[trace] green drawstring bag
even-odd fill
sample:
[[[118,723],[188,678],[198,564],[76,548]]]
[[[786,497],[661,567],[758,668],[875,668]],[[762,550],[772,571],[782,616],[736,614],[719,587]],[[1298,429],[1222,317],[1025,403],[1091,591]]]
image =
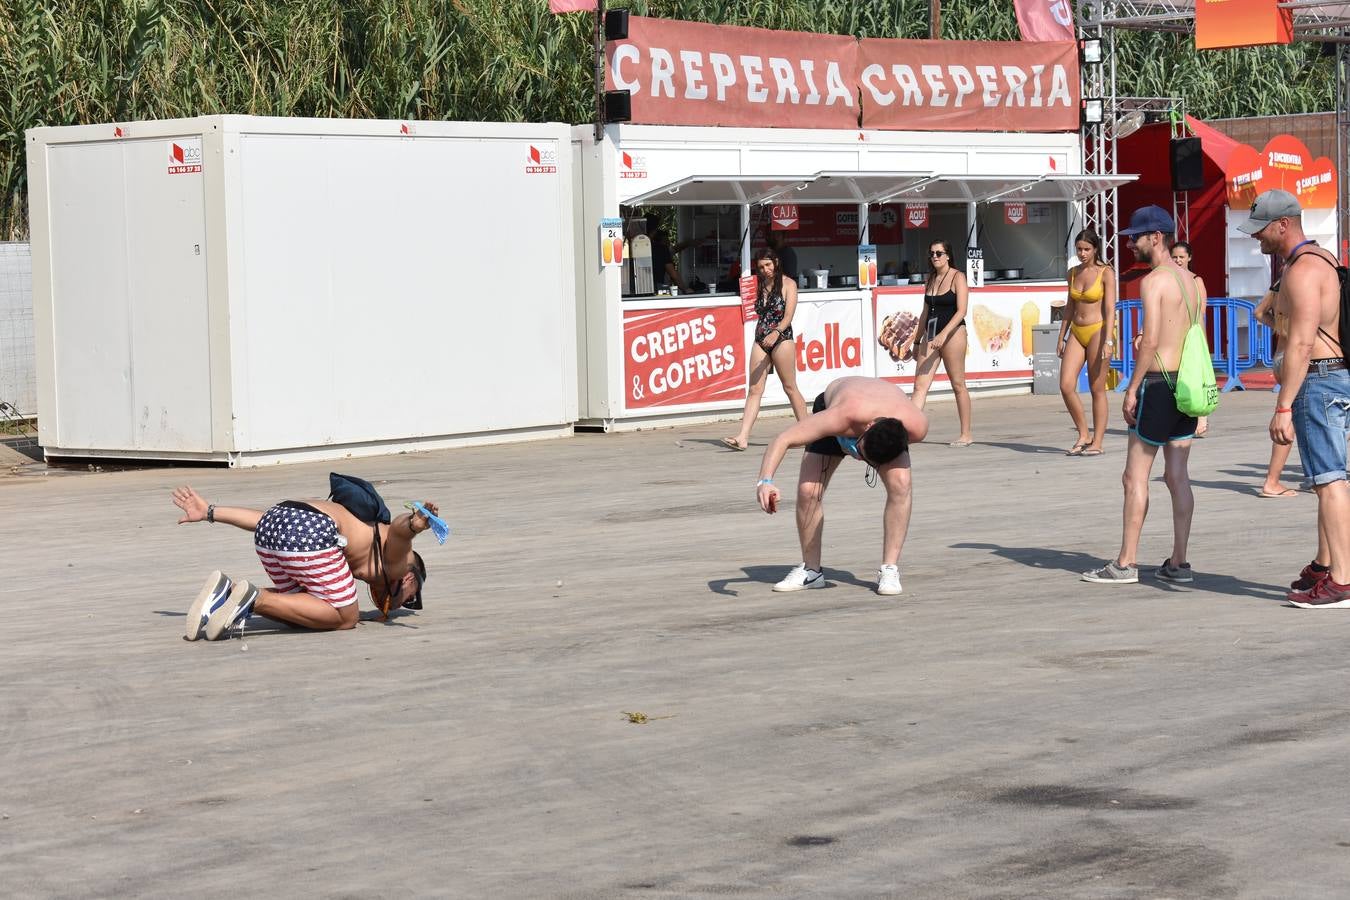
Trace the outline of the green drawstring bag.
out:
[[[1184,337],[1176,383],[1172,386],[1178,410],[1188,416],[1200,417],[1210,415],[1218,405],[1219,391],[1203,322],[1200,318],[1198,297],[1193,307],[1178,272],[1173,271],[1192,322]],[[1165,370],[1159,357],[1159,368]]]

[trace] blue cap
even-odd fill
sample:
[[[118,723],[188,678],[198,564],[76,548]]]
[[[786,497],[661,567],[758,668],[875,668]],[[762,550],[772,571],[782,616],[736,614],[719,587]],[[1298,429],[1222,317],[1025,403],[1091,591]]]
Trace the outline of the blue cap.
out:
[[[1174,233],[1175,225],[1171,216],[1163,209],[1155,205],[1149,205],[1136,210],[1131,216],[1129,226],[1119,232],[1122,236],[1134,236],[1151,232]]]

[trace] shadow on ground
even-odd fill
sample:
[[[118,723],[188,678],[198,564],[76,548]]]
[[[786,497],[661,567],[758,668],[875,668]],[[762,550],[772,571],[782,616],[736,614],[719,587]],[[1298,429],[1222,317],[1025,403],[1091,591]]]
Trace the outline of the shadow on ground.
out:
[[[708,587],[713,593],[730,597],[740,597],[739,591],[731,589],[731,585],[761,585],[772,586],[786,576],[791,567],[779,565],[773,566],[751,566],[743,567],[744,576],[736,578],[715,579],[708,582]],[[828,585],[822,590],[827,590],[835,584],[846,584],[871,589],[875,589],[875,583],[860,580],[850,572],[825,567],[823,571]]]
[[[1221,574],[1196,571],[1194,584],[1179,585],[1155,579],[1152,571],[1164,561],[1160,559],[1157,564],[1140,565],[1140,586],[1173,593],[1185,593],[1200,591],[1221,595],[1238,596],[1272,602],[1284,602],[1288,588],[1280,585],[1262,584]],[[952,549],[985,550],[998,557],[1033,568],[1070,573],[1076,576],[1102,565],[1104,558],[1080,552],[1036,547],[1011,547],[988,543],[967,542],[950,545]]]

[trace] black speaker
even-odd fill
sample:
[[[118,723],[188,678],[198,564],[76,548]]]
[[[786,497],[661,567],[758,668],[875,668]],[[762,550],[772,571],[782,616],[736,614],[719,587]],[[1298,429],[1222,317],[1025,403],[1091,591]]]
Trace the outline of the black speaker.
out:
[[[1198,136],[1170,140],[1170,168],[1172,191],[1197,190],[1203,188],[1203,158],[1201,140]]]
[[[604,111],[605,121],[614,123],[627,122],[631,119],[631,94],[629,90],[616,90],[604,92]]]
[[[604,21],[604,35],[606,41],[626,40],[628,36],[629,18],[629,9],[606,10]]]

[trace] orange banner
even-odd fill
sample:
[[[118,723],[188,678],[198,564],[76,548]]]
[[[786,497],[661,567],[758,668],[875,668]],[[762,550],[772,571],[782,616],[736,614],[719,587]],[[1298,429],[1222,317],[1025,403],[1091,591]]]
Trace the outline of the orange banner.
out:
[[[1263,175],[1260,154],[1253,148],[1244,144],[1239,144],[1230,155],[1225,171],[1229,207],[1233,209],[1249,209],[1258,193],[1258,184]]]
[[[1260,193],[1273,189],[1282,189],[1295,195],[1303,209],[1328,209],[1336,207],[1338,194],[1337,174],[1334,163],[1324,156],[1313,161],[1308,147],[1298,138],[1286,134],[1273,137],[1260,152],[1245,144],[1238,145],[1229,158],[1225,173],[1229,207],[1236,209],[1248,209]]]
[[[862,127],[875,129],[1028,132],[1074,131],[1080,127],[1080,97],[1077,46],[1071,42],[985,42],[866,39],[860,42],[859,61],[863,108]]]
[[[1195,0],[1195,45],[1197,49],[1216,49],[1244,47],[1254,45],[1287,44],[1293,40],[1293,10],[1279,8],[1277,0]]]
[[[608,43],[606,88],[631,92],[631,122],[649,124],[853,129],[859,126],[876,129],[951,131],[1077,131],[1080,113],[1077,46],[1074,42],[979,42],[876,39],[705,24],[634,16],[629,19],[629,39]]]
[[[629,20],[629,38],[607,44],[606,89],[631,91],[631,121],[644,124],[853,129],[857,127],[856,41],[853,37],[728,26],[633,16]]]

